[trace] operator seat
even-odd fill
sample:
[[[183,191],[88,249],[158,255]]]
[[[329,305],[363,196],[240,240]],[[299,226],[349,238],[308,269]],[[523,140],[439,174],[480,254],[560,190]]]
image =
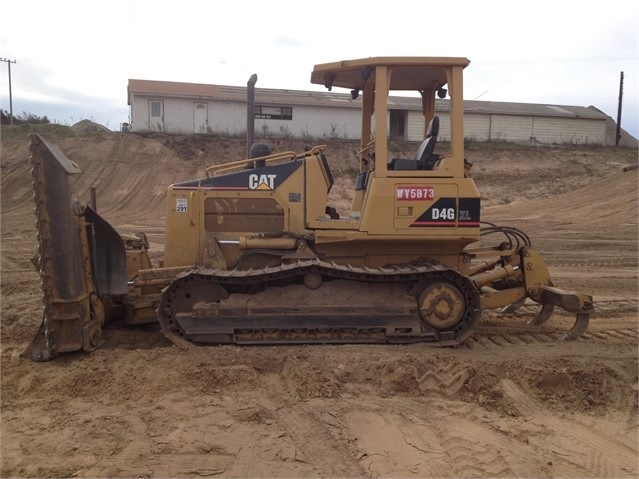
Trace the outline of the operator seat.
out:
[[[262,143],[253,143],[250,148],[249,154],[249,158],[259,158],[271,155],[271,151],[270,147],[266,144]],[[247,163],[247,169],[251,169],[265,166],[265,160],[257,160],[254,162]]]
[[[393,158],[388,165],[388,169],[397,171],[418,170],[432,170],[435,165],[441,156],[433,153],[435,148],[439,131],[439,116],[434,116],[429,123],[426,138],[422,143],[416,152],[415,159]]]
[[[432,169],[436,160],[432,160],[434,149],[436,144],[439,131],[439,116],[434,116],[431,120],[428,128],[426,138],[422,143],[418,149],[415,158],[418,163],[418,168],[416,169]],[[423,168],[419,167],[419,162],[425,162],[425,165],[430,165],[430,167]]]

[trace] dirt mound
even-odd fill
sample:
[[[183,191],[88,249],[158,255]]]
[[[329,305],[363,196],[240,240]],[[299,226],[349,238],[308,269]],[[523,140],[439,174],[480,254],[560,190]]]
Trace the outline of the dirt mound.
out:
[[[524,228],[546,257],[557,285],[594,294],[596,311],[587,333],[577,342],[557,343],[558,332],[566,330],[574,319],[558,312],[539,330],[525,326],[538,307],[526,305],[516,317],[487,314],[476,334],[460,348],[434,348],[423,344],[260,347],[173,347],[154,325],[133,329],[110,323],[105,330],[105,345],[92,354],[69,354],[49,363],[34,363],[19,356],[41,322],[39,279],[30,261],[36,250],[27,136],[3,138],[1,169],[1,351],[1,475],[5,477],[193,477],[201,476],[342,477],[636,477],[638,446],[637,409],[637,170],[623,172],[623,167],[638,163],[636,150],[592,148],[531,148],[474,144],[466,151],[484,201],[483,219]],[[167,184],[202,176],[207,165],[243,158],[246,146],[242,139],[208,137],[101,133],[54,137],[63,152],[83,169],[73,186],[83,202],[96,187],[99,212],[119,229],[147,232],[156,258],[161,257]],[[357,167],[353,154],[357,142],[329,141],[325,151],[336,178],[332,199],[347,208]],[[305,150],[304,142],[268,138],[272,151]],[[416,145],[393,146],[407,154]]]
[[[516,218],[521,222],[536,220],[544,220],[551,223],[569,218],[573,221],[586,222],[592,227],[610,228],[612,222],[618,227],[637,224],[637,213],[639,205],[639,199],[637,176],[637,171],[625,171],[619,164],[608,168],[604,175],[599,175],[592,177],[589,183],[579,188],[561,188],[567,190],[552,196],[527,199],[519,198],[506,206],[486,208],[486,213],[501,218]]]
[[[108,128],[102,125],[87,119],[84,119],[72,125],[71,129],[78,134],[86,134],[104,132],[111,132]]]

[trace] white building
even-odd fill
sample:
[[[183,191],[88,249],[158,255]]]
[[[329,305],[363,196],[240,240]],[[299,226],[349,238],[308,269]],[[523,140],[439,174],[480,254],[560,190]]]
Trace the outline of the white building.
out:
[[[186,134],[194,133],[245,136],[247,129],[247,87],[129,79],[128,88],[128,103],[130,107],[131,130],[138,132],[158,131]],[[477,141],[497,141],[610,145],[610,140],[606,141],[606,115],[595,108],[576,106],[476,101],[465,101],[465,137]],[[350,94],[344,93],[255,88],[255,137],[286,136],[318,139],[323,138],[357,139],[360,135],[360,100],[352,100]],[[424,129],[421,111],[421,100],[417,97],[391,97],[389,104],[390,137],[410,141],[421,141]],[[436,111],[440,119],[440,140],[449,140],[449,100],[436,100]]]

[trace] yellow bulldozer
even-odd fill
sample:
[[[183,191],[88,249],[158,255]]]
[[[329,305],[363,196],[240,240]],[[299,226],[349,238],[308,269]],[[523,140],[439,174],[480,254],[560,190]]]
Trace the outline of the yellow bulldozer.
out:
[[[333,179],[323,144],[300,151],[271,152],[267,144],[254,143],[248,158],[208,167],[205,177],[168,186],[164,254],[160,267],[152,267],[144,235],[120,234],[93,209],[73,198],[68,177],[81,171],[53,142],[37,134],[30,139],[40,254],[34,261],[41,274],[45,310],[41,327],[27,354],[35,360],[48,360],[63,352],[97,349],[103,341],[102,330],[106,321],[119,320],[131,325],[159,322],[162,332],[176,344],[187,342],[208,344],[383,343],[425,342],[442,346],[459,345],[472,334],[486,309],[516,308],[529,299],[541,305],[540,313],[529,323],[540,324],[549,318],[555,305],[575,314],[577,320],[562,339],[575,339],[585,332],[593,307],[592,296],[556,289],[543,259],[520,230],[480,222],[480,197],[464,155],[463,106],[463,69],[470,63],[466,58],[378,57],[315,65],[310,82],[350,90],[352,99],[361,103],[361,145],[357,153],[359,164],[350,212],[341,214],[327,202]],[[424,141],[411,157],[395,157],[389,150],[389,95],[417,91],[422,103]],[[449,110],[435,115],[435,99],[448,97]],[[437,144],[440,128],[450,140]],[[485,240],[498,234],[493,245]]]

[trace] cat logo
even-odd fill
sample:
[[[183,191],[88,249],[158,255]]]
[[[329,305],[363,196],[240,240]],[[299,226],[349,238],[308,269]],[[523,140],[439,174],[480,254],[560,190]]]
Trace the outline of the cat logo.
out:
[[[260,174],[262,175],[254,174],[249,175],[249,189],[254,190],[273,190],[275,181],[277,174]]]

